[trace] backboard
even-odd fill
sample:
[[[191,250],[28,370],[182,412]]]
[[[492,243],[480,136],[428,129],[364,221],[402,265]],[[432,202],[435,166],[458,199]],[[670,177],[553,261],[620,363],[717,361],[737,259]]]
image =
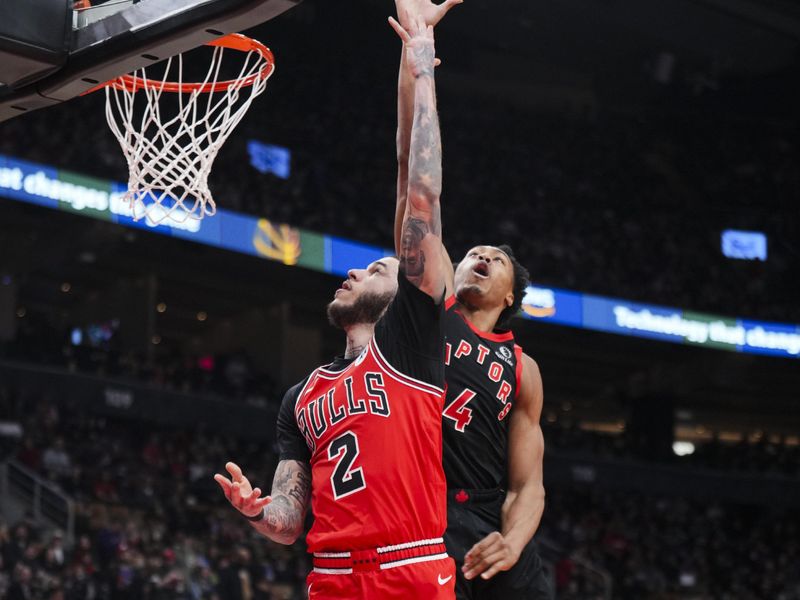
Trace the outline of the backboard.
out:
[[[75,11],[69,6],[72,0],[4,0],[0,7],[0,121],[74,98],[111,79],[197,47],[223,35],[247,29],[271,19],[300,3],[303,0],[110,0],[101,4],[96,0],[77,2]]]

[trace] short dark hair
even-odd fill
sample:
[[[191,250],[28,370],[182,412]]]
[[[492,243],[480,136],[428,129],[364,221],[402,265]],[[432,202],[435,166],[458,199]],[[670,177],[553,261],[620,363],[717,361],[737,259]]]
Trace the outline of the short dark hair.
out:
[[[513,303],[502,311],[498,317],[497,328],[507,328],[513,317],[519,313],[526,290],[530,282],[530,272],[517,260],[511,247],[505,244],[496,247],[506,254],[509,258],[513,268],[513,291],[514,299]]]

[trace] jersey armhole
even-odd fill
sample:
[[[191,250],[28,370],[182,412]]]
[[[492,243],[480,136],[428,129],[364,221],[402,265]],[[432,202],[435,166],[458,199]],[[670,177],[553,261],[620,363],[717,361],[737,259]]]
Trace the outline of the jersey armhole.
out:
[[[312,383],[312,381],[316,379],[317,374],[320,369],[320,366],[311,373],[303,384],[296,396],[294,403],[294,408],[293,413],[295,416],[295,423],[297,420],[298,410],[298,406],[302,397],[306,390]]]
[[[523,363],[522,356],[523,350],[521,346],[515,344],[514,349],[516,360],[515,370],[516,380],[515,397],[515,401],[518,397],[520,392],[521,387],[521,383]]]
[[[373,356],[376,362],[381,369],[386,374],[397,382],[407,385],[418,390],[440,396],[444,394],[445,389],[415,378],[394,367],[385,357],[382,353],[374,336],[369,343],[373,352]]]

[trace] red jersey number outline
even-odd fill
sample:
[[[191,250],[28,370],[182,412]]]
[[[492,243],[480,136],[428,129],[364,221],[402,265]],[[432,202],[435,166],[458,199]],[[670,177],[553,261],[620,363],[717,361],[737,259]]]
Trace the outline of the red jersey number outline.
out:
[[[455,430],[464,433],[466,426],[472,421],[472,409],[467,408],[467,404],[476,396],[476,393],[466,387],[443,411],[443,416],[455,422]]]

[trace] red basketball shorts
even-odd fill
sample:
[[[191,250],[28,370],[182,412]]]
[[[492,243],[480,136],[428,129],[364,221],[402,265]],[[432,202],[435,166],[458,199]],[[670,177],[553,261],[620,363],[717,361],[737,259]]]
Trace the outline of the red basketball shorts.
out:
[[[362,551],[322,553],[314,553],[314,568],[307,578],[309,600],[453,600],[455,596],[455,563],[446,553],[444,545],[439,538]]]

